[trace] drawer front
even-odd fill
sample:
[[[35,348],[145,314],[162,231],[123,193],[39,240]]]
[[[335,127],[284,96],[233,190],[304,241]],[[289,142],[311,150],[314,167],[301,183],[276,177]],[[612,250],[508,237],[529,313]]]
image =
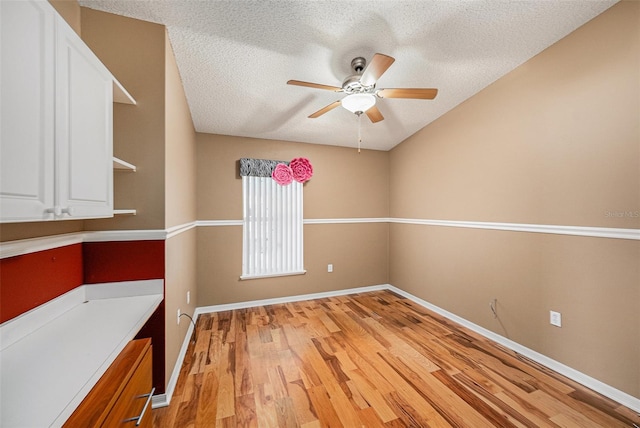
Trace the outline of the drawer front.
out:
[[[139,427],[152,428],[152,422],[151,399],[149,395],[152,389],[152,354],[150,348],[145,354],[140,364],[105,420],[103,427]],[[136,418],[141,415],[143,415],[139,422]]]

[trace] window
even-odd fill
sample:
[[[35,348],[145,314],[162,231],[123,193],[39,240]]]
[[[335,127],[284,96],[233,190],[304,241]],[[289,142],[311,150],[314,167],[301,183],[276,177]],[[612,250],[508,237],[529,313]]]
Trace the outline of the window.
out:
[[[303,185],[295,181],[286,186],[279,185],[271,177],[269,171],[268,176],[245,175],[247,168],[242,168],[243,158],[241,166],[243,193],[243,258],[241,279],[301,274],[305,273],[303,263]],[[277,162],[252,159],[246,161],[271,162],[274,167]],[[267,175],[263,170],[261,175]],[[265,168],[270,171],[274,168]]]

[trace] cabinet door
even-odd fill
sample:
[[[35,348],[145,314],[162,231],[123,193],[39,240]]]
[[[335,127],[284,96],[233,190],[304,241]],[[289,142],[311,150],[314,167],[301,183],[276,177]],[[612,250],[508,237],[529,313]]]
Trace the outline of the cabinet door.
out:
[[[112,101],[113,91],[112,86],[113,78],[107,69],[62,18],[56,17],[57,36],[56,65],[56,155],[57,203],[62,213],[62,218],[89,218],[113,216],[112,124],[113,106]]]
[[[53,215],[46,210],[52,210],[54,203],[54,154],[54,12],[48,3],[32,1],[0,1],[0,117],[0,221],[28,221],[52,219]]]
[[[140,364],[118,398],[101,427],[113,428],[112,427],[135,427],[152,428],[152,418],[151,401],[149,396],[152,392],[152,354],[150,348],[145,354]]]

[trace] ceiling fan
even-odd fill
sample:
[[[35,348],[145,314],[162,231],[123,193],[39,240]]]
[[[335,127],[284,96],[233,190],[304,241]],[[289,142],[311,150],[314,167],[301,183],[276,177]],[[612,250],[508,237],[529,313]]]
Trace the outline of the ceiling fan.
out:
[[[368,65],[364,57],[356,57],[351,62],[351,67],[354,73],[344,80],[341,87],[327,85],[295,80],[289,80],[286,84],[308,87],[336,92],[345,92],[347,96],[324,107],[307,117],[316,118],[341,105],[348,110],[359,116],[364,112],[373,124],[384,119],[376,105],[376,98],[434,99],[438,93],[438,89],[428,88],[396,88],[376,89],[376,82],[394,62],[395,58],[377,52]]]

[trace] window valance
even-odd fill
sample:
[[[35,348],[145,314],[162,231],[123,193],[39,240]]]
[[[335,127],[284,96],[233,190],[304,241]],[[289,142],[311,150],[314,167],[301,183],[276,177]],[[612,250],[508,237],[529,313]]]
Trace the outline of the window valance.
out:
[[[240,176],[269,177],[271,177],[274,170],[277,164],[282,163],[288,165],[291,163],[287,161],[270,160],[266,159],[244,158],[240,158]]]

